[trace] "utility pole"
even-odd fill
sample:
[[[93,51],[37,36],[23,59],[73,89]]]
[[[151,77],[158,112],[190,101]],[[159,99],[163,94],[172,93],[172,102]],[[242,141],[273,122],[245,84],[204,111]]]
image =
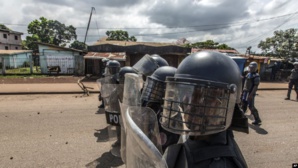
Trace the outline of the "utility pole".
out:
[[[94,6],[93,8],[92,6],[90,15],[87,28],[85,36],[84,43],[86,46],[86,39],[88,32],[89,28],[92,15],[93,10],[95,10]]]

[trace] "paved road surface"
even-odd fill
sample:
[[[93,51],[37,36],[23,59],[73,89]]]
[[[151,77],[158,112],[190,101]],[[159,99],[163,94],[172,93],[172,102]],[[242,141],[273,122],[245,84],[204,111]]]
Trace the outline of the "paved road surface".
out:
[[[97,99],[97,94],[92,94],[88,97],[81,97],[82,94],[66,95],[0,95],[0,167],[11,168],[37,168],[44,167],[79,168],[83,167],[94,168],[124,167],[120,159],[114,158],[109,152],[110,145],[107,141],[107,135],[104,115],[101,111],[97,113],[97,106],[100,104]],[[283,101],[286,91],[259,91],[256,100],[256,105],[259,110],[263,123],[262,127],[257,127],[250,125],[250,134],[239,133],[235,132],[235,137],[239,145],[250,168],[284,168],[291,167],[292,163],[298,162],[298,136],[297,132],[298,128],[297,124],[298,114],[298,102],[294,101]]]

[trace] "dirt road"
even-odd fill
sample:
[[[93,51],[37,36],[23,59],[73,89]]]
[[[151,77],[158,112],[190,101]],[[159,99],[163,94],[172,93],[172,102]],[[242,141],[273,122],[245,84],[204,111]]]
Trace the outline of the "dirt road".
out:
[[[103,111],[97,112],[97,106],[100,104],[97,99],[97,94],[92,94],[88,97],[83,97],[79,94],[77,95],[22,95],[0,96],[0,161],[1,167],[10,168],[59,167],[63,168],[74,167],[102,168],[117,167],[123,167],[121,160],[114,157],[109,153],[110,145],[107,141],[107,134],[105,121],[105,117]],[[235,132],[235,137],[250,168],[283,168],[292,167],[292,163],[298,162],[298,136],[297,132],[298,128],[297,124],[298,114],[298,102],[294,101],[283,101],[286,91],[259,91],[256,100],[256,105],[263,121],[263,125],[259,127],[250,125],[250,134],[247,134]]]
[[[106,123],[103,111],[97,112],[97,107],[100,103],[98,102],[97,95],[94,94],[88,97],[81,97],[81,95],[27,95],[5,96],[0,96],[0,160],[0,167],[11,168],[24,168],[57,167],[67,168],[70,167],[75,168],[90,167],[105,167],[118,166],[122,164],[121,160],[113,157],[109,152],[110,145],[107,138]]]
[[[272,91],[258,91],[258,95],[256,98],[256,106],[259,112],[263,124],[259,127],[250,124],[250,132],[249,134],[235,133],[235,137],[239,145],[250,168],[291,168],[293,163],[298,163],[298,136],[297,132],[298,128],[297,122],[298,118],[298,103],[294,100],[288,101],[284,100],[287,91],[280,91],[274,90]],[[253,119],[252,115],[248,115],[249,121],[251,123]],[[292,93],[292,98],[294,97],[294,93]],[[249,109],[247,114],[250,114]]]

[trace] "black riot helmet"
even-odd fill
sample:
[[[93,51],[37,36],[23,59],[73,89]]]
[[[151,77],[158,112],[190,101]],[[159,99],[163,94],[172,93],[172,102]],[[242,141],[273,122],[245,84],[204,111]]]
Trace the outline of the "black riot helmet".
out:
[[[164,66],[168,66],[168,64],[166,60],[165,60],[161,57],[157,55],[151,56],[147,54],[141,58],[137,63],[133,65],[133,68],[140,73],[145,76],[149,76],[158,68]]]
[[[241,90],[241,73],[236,63],[229,57],[219,52],[207,51],[202,51],[188,56],[182,61],[178,67],[174,77],[168,77],[166,81],[167,83],[163,111],[160,122],[162,127],[170,132],[179,134],[183,133],[187,133],[192,136],[207,135],[221,132],[227,129],[231,124],[232,119],[237,97]]]
[[[255,62],[251,62],[249,65],[249,72],[253,73],[256,72],[257,72],[258,66],[259,65]]]
[[[143,105],[147,102],[155,102],[162,103],[163,100],[162,99],[164,96],[166,86],[165,79],[166,81],[166,77],[173,77],[176,71],[176,68],[169,66],[163,66],[154,71],[154,73],[150,76],[148,76],[141,96],[141,100]]]
[[[103,57],[102,62],[106,64],[109,60],[108,58],[104,58]]]
[[[298,69],[298,62],[294,62],[293,65],[294,65],[294,69]]]
[[[137,71],[131,67],[129,66],[125,66],[121,68],[120,69],[118,77],[118,80],[119,84],[124,84],[125,74],[128,73],[133,73],[137,74]]]
[[[168,62],[163,58],[157,54],[155,54],[151,55],[151,56],[157,64],[159,67],[165,66],[169,66]]]
[[[120,63],[118,61],[114,60],[110,60],[106,63],[106,67],[105,76],[114,75],[118,73],[120,68]]]

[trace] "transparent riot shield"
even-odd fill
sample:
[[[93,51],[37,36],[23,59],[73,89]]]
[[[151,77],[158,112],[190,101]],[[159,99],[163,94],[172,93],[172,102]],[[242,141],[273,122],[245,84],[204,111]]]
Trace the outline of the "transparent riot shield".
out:
[[[155,113],[152,109],[148,108],[140,107],[128,107],[125,119],[127,129],[126,130],[127,135],[126,138],[126,167],[133,168],[166,168],[167,166],[166,161],[162,158],[160,136],[158,128],[157,118]]]
[[[136,106],[140,105],[140,100],[141,92],[143,85],[143,80],[141,75],[139,74],[127,73],[126,75],[125,73],[125,78],[123,94],[123,104],[125,104],[129,106]]]
[[[101,94],[107,94],[105,95],[101,95],[106,97],[111,93],[109,92],[105,89],[110,89],[108,88],[113,86],[112,85],[110,86],[107,85],[113,83],[111,82],[111,78],[109,77],[103,77],[105,78],[100,78],[96,80],[96,82],[98,86],[99,90]],[[103,87],[101,86],[106,85]],[[104,88],[104,92],[103,90]]]
[[[136,106],[140,105],[140,100],[141,92],[143,85],[143,80],[141,75],[132,73],[129,73],[125,74],[125,79],[123,87],[123,92],[121,98],[122,96],[122,102],[119,102],[121,109],[121,118],[120,122],[121,128],[121,157],[124,163],[126,163],[126,129],[125,131],[126,126],[125,120],[125,114],[129,106]],[[118,86],[121,87],[121,85]]]
[[[159,67],[158,65],[151,56],[147,54],[141,58],[137,63],[133,65],[133,68],[137,70],[140,73],[145,75],[146,76],[150,75]]]
[[[120,119],[120,106],[119,106],[117,90],[118,85],[116,84],[110,84],[109,79],[109,77],[105,77],[100,80],[101,86],[101,96],[104,102],[105,106],[105,113],[108,130],[109,141],[110,141],[112,147],[111,148],[111,153],[115,156],[120,157],[121,138]]]

